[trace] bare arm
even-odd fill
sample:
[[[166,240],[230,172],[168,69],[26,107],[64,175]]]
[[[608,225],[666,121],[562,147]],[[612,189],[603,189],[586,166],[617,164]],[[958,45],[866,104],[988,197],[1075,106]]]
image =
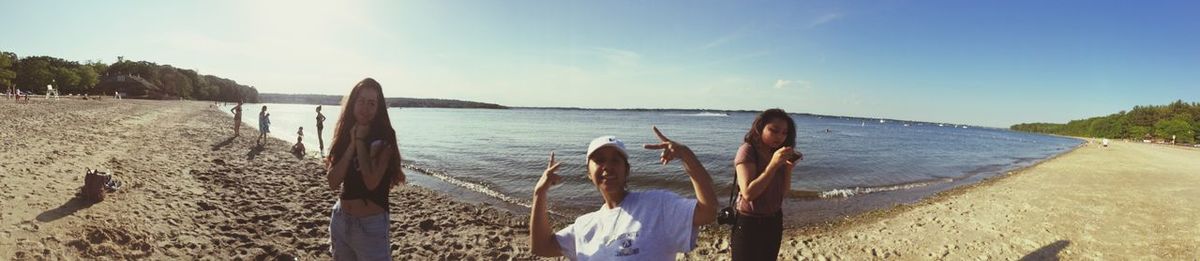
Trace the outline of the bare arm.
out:
[[[555,162],[553,153],[551,152],[550,163],[535,187],[532,202],[530,218],[530,238],[531,252],[537,256],[550,257],[562,256],[562,251],[556,240],[548,219],[547,200],[547,192],[551,186],[559,182],[561,177],[554,173],[559,168],[560,164]]]
[[[367,168],[361,168],[365,186],[370,189],[376,188],[382,181],[388,166],[391,162],[389,158],[393,157],[393,152],[388,145],[373,146],[363,141],[355,141],[358,142],[363,142],[358,144],[362,147],[369,147],[370,151],[364,151],[360,150],[359,153],[363,153],[370,156],[366,157],[364,162],[364,157],[360,157],[360,166],[371,165]]]
[[[791,194],[791,186],[792,174],[794,170],[794,168],[790,168],[785,171],[785,178],[784,187],[785,197]]]
[[[394,187],[397,185],[406,183],[406,178],[405,174],[403,170],[402,162],[402,158],[397,150],[397,152],[391,163],[391,169],[395,171],[395,175],[390,182],[390,186]]]
[[[769,185],[775,174],[778,166],[772,166],[776,164],[769,164],[765,171],[759,175],[754,179],[747,179],[752,176],[748,173],[753,173],[756,168],[756,163],[746,162],[737,165],[736,170],[739,180],[738,178],[739,193],[741,197],[747,200],[754,200],[764,192]]]
[[[327,176],[327,180],[331,189],[332,190],[337,191],[342,183],[346,173],[349,169],[350,165],[350,159],[355,155],[352,144],[340,158],[334,163],[328,171]]]
[[[716,220],[716,211],[719,207],[712,184],[711,177],[692,151],[687,146],[670,140],[655,127],[652,127],[655,133],[662,143],[657,144],[646,144],[643,148],[650,149],[663,149],[663,153],[660,160],[662,164],[666,164],[676,157],[679,157],[683,163],[684,170],[689,176],[692,181],[693,187],[698,200],[693,215],[693,226],[698,226],[707,224]]]
[[[530,243],[533,254],[544,257],[556,257],[562,255],[560,247],[552,232],[552,228],[548,220],[547,205],[545,192],[541,193],[535,193],[531,210],[530,231]]]
[[[736,167],[737,175],[744,178],[738,180],[738,184],[740,191],[739,193],[742,198],[749,200],[754,200],[764,192],[771,184],[779,168],[784,168],[789,174],[795,163],[787,161],[787,158],[793,151],[792,147],[784,147],[777,150],[763,172],[757,178],[750,180],[744,177],[749,177],[748,173],[753,173],[757,166],[753,163],[748,162],[740,164]]]
[[[694,191],[697,196],[697,205],[694,211],[693,222],[693,226],[698,226],[708,224],[716,220],[716,212],[719,207],[712,184],[712,178],[691,150],[685,146],[681,146],[684,154],[681,158],[685,170],[691,178]]]

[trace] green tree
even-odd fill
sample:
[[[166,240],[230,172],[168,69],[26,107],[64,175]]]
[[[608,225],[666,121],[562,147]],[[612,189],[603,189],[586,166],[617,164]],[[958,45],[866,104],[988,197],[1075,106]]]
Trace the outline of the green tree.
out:
[[[1183,143],[1195,143],[1194,137],[1193,126],[1188,120],[1192,117],[1186,113],[1184,114],[1178,114],[1173,118],[1168,120],[1164,119],[1157,122],[1154,127],[1154,132],[1157,137],[1163,139],[1170,139],[1175,136],[1176,142]]]
[[[1150,134],[1151,130],[1149,127],[1134,125],[1136,126],[1131,126],[1129,129],[1129,138],[1131,138],[1135,140],[1139,140],[1141,139],[1148,134]]]
[[[1125,136],[1125,127],[1121,117],[1113,117],[1104,117],[1096,118],[1091,121],[1091,125],[1087,134],[1091,134],[1083,136],[1090,136],[1106,138],[1120,138]]]
[[[51,71],[53,75],[53,80],[54,88],[58,89],[62,94],[80,92],[79,85],[81,79],[74,69],[65,67],[51,67]]]
[[[98,72],[94,69],[95,67],[88,65],[83,65],[76,68],[76,75],[80,78],[78,85],[81,92],[86,92],[90,91],[92,87],[99,83],[99,76]]]
[[[1156,122],[1155,109],[1150,107],[1135,106],[1129,113],[1130,121],[1133,125],[1146,126],[1151,126]]]
[[[97,73],[98,76],[103,76],[107,75],[107,71],[109,66],[110,65],[106,64],[102,61],[96,60],[98,61],[89,61],[83,64],[86,65],[84,66],[90,67],[93,72]]]
[[[17,62],[16,79],[17,88],[27,92],[45,93],[46,89],[46,85],[52,83],[55,75],[52,73],[50,61],[44,57],[25,57]]]
[[[17,75],[14,66],[17,62],[17,58],[16,54],[8,52],[0,52],[0,85],[6,92],[9,88],[14,87]]]

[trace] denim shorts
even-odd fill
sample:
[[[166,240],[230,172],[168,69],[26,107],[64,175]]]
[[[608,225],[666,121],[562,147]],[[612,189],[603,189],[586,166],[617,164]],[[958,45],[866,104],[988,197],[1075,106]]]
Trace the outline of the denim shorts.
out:
[[[334,205],[331,217],[330,230],[330,251],[334,260],[391,260],[391,254],[389,238],[389,223],[390,218],[388,212],[362,217],[355,217],[341,211],[340,201]]]

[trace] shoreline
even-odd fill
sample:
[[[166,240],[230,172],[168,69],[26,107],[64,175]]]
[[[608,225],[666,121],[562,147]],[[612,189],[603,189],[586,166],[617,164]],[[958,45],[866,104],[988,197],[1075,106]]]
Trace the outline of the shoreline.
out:
[[[242,123],[242,136],[232,137],[233,118],[217,110],[211,102],[182,101],[106,100],[99,101],[81,100],[34,101],[23,103],[0,102],[9,124],[0,125],[0,151],[12,156],[0,160],[0,259],[87,259],[106,258],[129,259],[328,259],[328,217],[337,194],[324,183],[323,166],[310,156],[299,160],[289,152],[292,143],[271,137],[263,148],[254,145],[258,130]],[[414,186],[399,186],[390,193],[392,205],[390,235],[394,259],[493,257],[504,259],[531,259],[526,240],[520,240],[527,229],[524,220],[486,205],[461,202],[449,195]],[[82,184],[84,168],[109,169],[125,186],[94,205],[74,196]]]
[[[847,218],[824,226],[786,231],[780,254],[785,259],[801,258],[868,259],[948,259],[1055,260],[1060,259],[1187,259],[1200,254],[1200,228],[1194,221],[1200,214],[1200,188],[1194,187],[1200,176],[1200,151],[1176,150],[1136,143],[1118,143],[1108,146],[1079,146],[1071,151],[1013,173],[941,193],[924,201]],[[690,254],[694,259],[728,259],[727,252],[717,255]],[[721,243],[706,246],[709,252],[721,252]]]
[[[1051,150],[1033,153],[995,153],[996,159],[982,159],[993,164],[974,166],[963,165],[962,172],[931,172],[923,179],[892,179],[897,183],[883,183],[869,182],[873,185],[854,186],[836,189],[804,191],[794,189],[793,193],[810,193],[811,197],[790,197],[784,208],[788,227],[804,226],[880,209],[886,209],[898,204],[910,204],[943,190],[955,188],[963,184],[970,184],[991,176],[1002,176],[1007,171],[1024,167],[1061,153],[1082,142],[1077,139],[1060,139],[1037,135],[1034,140],[1051,140]],[[482,171],[460,169],[475,167],[438,160],[439,148],[426,143],[409,141],[409,147],[418,149],[409,153],[418,157],[408,157],[407,167],[427,173],[432,177],[437,177],[421,185],[447,194],[471,196],[470,202],[485,202],[501,206],[515,214],[522,215],[528,212],[528,196],[520,192],[525,186],[508,181],[490,182],[479,179],[490,174]],[[311,135],[312,120],[310,106],[292,106],[264,104],[271,107],[278,118],[276,129],[291,130],[306,124]],[[552,211],[558,210],[567,216],[575,216],[595,209],[585,200],[577,200],[556,204]],[[690,185],[686,180],[670,180],[668,176],[650,176],[656,182],[679,193],[689,193]],[[728,176],[716,175],[717,180],[725,179],[724,187],[719,181],[716,188],[720,194],[728,193]],[[271,134],[286,140],[296,140],[293,132],[279,131]],[[406,130],[419,136],[436,129],[424,128]],[[310,135],[305,141],[309,149],[315,149],[317,141]],[[257,122],[254,117],[246,117],[242,120],[254,126]],[[413,110],[400,115],[427,115]],[[594,190],[588,186],[587,190],[576,191],[583,196]],[[515,173],[502,170],[495,174],[508,175]],[[719,172],[732,167],[717,165]],[[475,134],[491,138],[490,134],[484,132]],[[523,115],[519,112],[510,112],[503,115]],[[1003,158],[1002,154],[1012,154],[1010,158]],[[447,171],[456,169],[464,172],[458,173]],[[256,108],[259,104],[247,104]],[[402,121],[393,124],[406,125]],[[433,147],[426,151],[420,148]],[[326,132],[326,141],[330,132]],[[445,111],[441,113],[457,113]]]
[[[1049,157],[1029,166],[1021,167],[1006,171],[1002,174],[989,177],[974,183],[962,184],[952,188],[935,193],[916,202],[908,204],[899,204],[892,207],[870,211],[853,216],[845,217],[839,220],[834,220],[817,224],[812,226],[798,227],[790,229],[793,235],[808,235],[834,232],[843,229],[890,218],[920,207],[950,201],[956,197],[977,190],[982,189],[1011,177],[1022,174],[1038,166],[1074,152],[1087,144],[1085,143],[1076,146],[1065,152]],[[786,231],[784,235],[790,235]]]
[[[0,102],[0,108],[10,112],[8,124],[0,126],[0,150],[11,156],[0,161],[0,259],[92,259],[102,257],[128,259],[271,258],[328,259],[328,211],[337,195],[324,184],[323,167],[315,157],[297,158],[288,153],[291,142],[272,137],[264,149],[253,146],[258,131],[243,123],[243,135],[231,138],[233,118],[205,101],[75,100],[22,103]],[[903,204],[803,227],[785,229],[780,255],[782,259],[1016,259],[1021,257],[1090,259],[1120,257],[1176,259],[1198,255],[1200,228],[1187,226],[1200,214],[1200,190],[1186,185],[1200,183],[1200,149],[1169,149],[1137,143],[1114,143],[1106,148],[1082,143],[1068,151],[1018,169],[939,192],[910,204]],[[394,259],[462,258],[534,259],[528,250],[527,214],[428,188],[409,185],[393,189],[390,234]],[[110,169],[127,185],[98,204],[82,204],[71,195],[82,183],[83,167]],[[688,260],[728,260],[728,226],[703,226],[696,249],[679,257]],[[409,169],[409,180],[428,175]],[[557,227],[571,221],[566,218],[551,218]]]
[[[1062,152],[1038,159],[1032,164],[1021,166],[1015,163],[1011,165],[1006,169],[984,175],[977,173],[951,179],[938,179],[946,181],[925,181],[886,186],[890,187],[903,187],[899,189],[852,195],[848,197],[835,196],[798,199],[818,202],[808,204],[828,204],[828,208],[833,208],[836,201],[854,201],[870,205],[868,206],[853,206],[849,208],[843,208],[842,212],[837,214],[822,214],[817,217],[795,218],[788,220],[787,215],[796,213],[800,211],[785,212],[784,231],[821,231],[838,227],[862,217],[890,213],[900,208],[908,207],[946,200],[954,195],[965,193],[972,188],[994,182],[1022,172],[1070,153],[1088,144],[1082,141],[1081,143]],[[911,184],[923,184],[925,185],[906,187]],[[785,202],[785,207],[790,203]]]

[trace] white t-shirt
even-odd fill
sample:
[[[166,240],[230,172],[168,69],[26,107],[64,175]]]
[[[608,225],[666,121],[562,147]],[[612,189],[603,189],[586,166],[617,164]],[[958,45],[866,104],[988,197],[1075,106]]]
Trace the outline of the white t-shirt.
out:
[[[555,233],[555,236],[564,256],[574,260],[674,260],[677,253],[688,252],[694,248],[698,231],[692,224],[697,201],[663,190],[629,192],[618,207],[609,209],[605,205],[596,211],[578,217],[573,224]]]

